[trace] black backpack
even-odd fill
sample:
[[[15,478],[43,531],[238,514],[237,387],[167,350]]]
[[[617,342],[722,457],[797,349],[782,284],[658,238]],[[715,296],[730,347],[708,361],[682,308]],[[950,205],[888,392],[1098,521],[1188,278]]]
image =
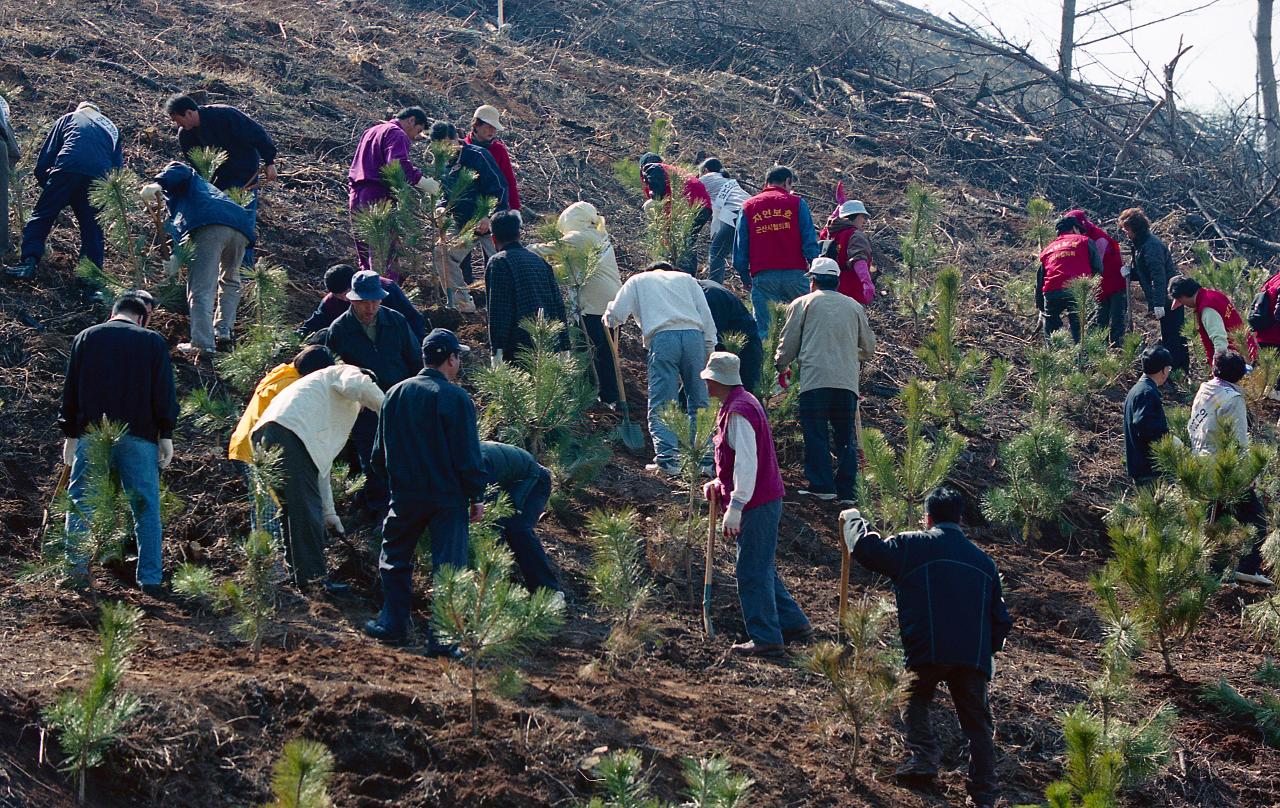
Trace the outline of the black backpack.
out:
[[[1266,329],[1276,324],[1276,309],[1280,301],[1272,301],[1268,292],[1264,289],[1257,294],[1251,304],[1247,319],[1248,324],[1253,331],[1258,332]]]

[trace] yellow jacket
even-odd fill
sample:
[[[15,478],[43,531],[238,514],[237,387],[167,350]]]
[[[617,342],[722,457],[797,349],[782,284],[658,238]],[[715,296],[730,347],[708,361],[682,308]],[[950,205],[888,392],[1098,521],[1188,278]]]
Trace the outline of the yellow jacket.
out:
[[[300,375],[291,363],[286,363],[277,366],[264,376],[255,389],[230,440],[228,455],[230,459],[250,462],[252,458],[251,434],[258,421],[276,395],[299,379]]]

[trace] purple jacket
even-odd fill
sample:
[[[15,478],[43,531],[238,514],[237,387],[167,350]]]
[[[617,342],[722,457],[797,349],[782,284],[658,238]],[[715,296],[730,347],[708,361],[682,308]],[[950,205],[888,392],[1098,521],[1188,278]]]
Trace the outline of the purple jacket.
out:
[[[362,183],[376,183],[382,186],[381,169],[397,159],[403,168],[407,181],[412,185],[416,184],[422,176],[421,172],[410,160],[410,139],[394,118],[369,128],[363,135],[355,153],[348,175],[349,186],[353,188]]]

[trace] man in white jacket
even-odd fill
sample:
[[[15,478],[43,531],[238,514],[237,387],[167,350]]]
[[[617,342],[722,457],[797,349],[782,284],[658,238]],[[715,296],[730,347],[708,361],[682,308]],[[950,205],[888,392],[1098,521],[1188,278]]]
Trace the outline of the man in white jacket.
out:
[[[738,218],[744,202],[750,197],[737,181],[726,173],[719,158],[713,157],[704,161],[700,167],[700,178],[712,201],[708,278],[718,283],[723,283],[725,268],[732,255]]]
[[[344,531],[333,502],[330,474],[333,461],[345,445],[362,407],[379,413],[385,395],[365,371],[345,363],[315,371],[286,388],[274,398],[253,430],[253,444],[266,449],[278,447],[282,450],[280,497],[284,509],[286,556],[297,585],[303,588],[322,581],[326,592],[343,593],[348,587],[328,580],[323,551],[326,527],[340,534]]]

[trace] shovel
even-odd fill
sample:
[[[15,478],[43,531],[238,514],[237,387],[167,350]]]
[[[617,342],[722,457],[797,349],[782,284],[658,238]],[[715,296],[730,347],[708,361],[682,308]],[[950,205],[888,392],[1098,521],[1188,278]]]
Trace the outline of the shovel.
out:
[[[845,621],[847,610],[849,582],[850,578],[851,555],[845,540],[845,520],[840,518],[840,534],[839,541],[841,553],[841,560],[840,583],[838,603],[838,618],[837,637],[843,637]]]
[[[624,420],[617,427],[617,435],[628,450],[638,453],[643,450],[645,443],[644,434],[639,425],[631,420],[622,375],[617,341],[611,328],[605,326],[604,330],[613,359],[615,376],[618,389],[620,409]]]
[[[71,466],[62,464],[60,460],[61,470],[53,491],[43,511],[41,526],[39,534],[37,551],[44,547],[44,543],[49,526],[52,511],[59,496],[68,487],[71,470]]]
[[[716,532],[719,528],[719,495],[718,491],[713,490],[709,502],[708,529],[705,551],[704,566],[704,585],[702,607],[704,628],[707,638],[713,638],[715,634],[711,616],[712,602],[713,572],[713,557]]]

